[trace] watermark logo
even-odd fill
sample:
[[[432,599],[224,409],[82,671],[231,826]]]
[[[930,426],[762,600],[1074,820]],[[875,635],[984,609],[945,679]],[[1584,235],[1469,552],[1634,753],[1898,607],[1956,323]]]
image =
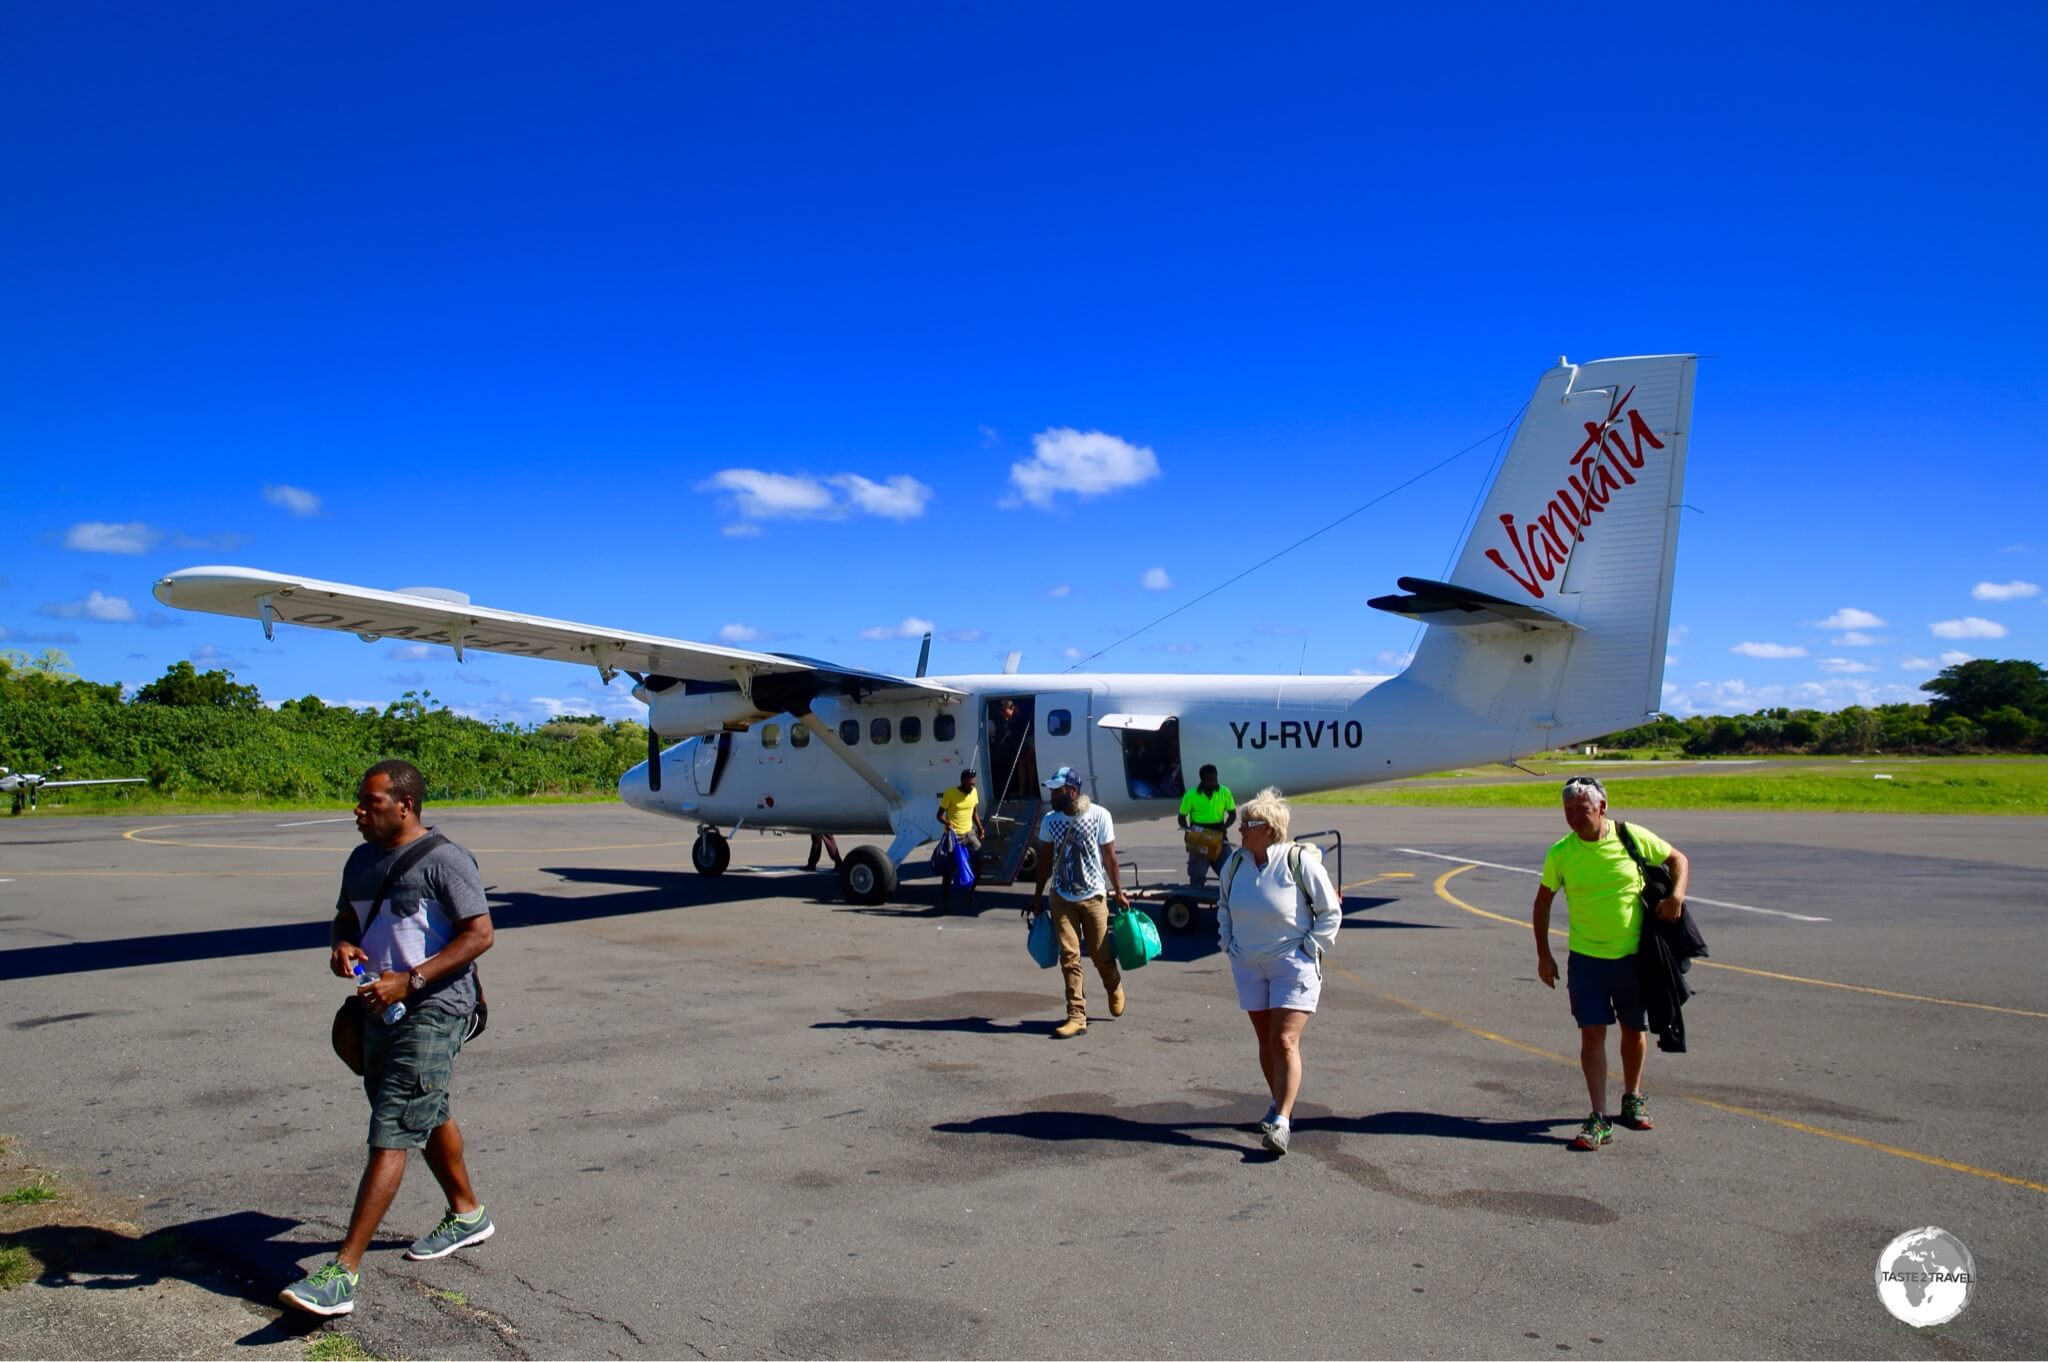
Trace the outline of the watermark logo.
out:
[[[1959,1238],[1937,1227],[1928,1226],[1899,1235],[1880,1254],[1875,1276],[1879,1298],[1894,1317],[1915,1328],[1924,1328],[1948,1323],[1962,1313],[1974,1296],[1977,1281],[1974,1259]]]

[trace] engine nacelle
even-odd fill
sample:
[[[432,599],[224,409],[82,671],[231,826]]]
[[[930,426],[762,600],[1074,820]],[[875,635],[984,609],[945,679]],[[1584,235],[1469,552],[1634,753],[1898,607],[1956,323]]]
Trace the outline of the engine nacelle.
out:
[[[773,716],[772,712],[763,710],[738,688],[689,695],[678,686],[671,691],[644,696],[649,706],[649,726],[668,739],[729,730],[736,731]]]

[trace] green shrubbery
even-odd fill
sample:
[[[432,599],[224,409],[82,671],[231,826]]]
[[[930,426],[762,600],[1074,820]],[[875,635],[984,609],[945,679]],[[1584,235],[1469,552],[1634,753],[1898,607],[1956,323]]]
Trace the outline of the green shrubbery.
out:
[[[1677,750],[1696,756],[1742,753],[1797,752],[1852,755],[1883,753],[1943,754],[2048,751],[2048,670],[2029,660],[1977,660],[1947,668],[1921,688],[1936,697],[1931,703],[1849,707],[1836,712],[1775,708],[1740,716],[1659,717],[1658,721],[1600,739],[1602,747]]]
[[[313,696],[265,709],[254,687],[238,685],[226,671],[199,672],[181,661],[130,700],[117,687],[76,679],[61,652],[30,659],[19,653],[0,653],[0,761],[20,771],[45,771],[62,762],[66,778],[145,776],[159,797],[316,803],[349,801],[363,770],[377,761],[398,756],[416,763],[427,778],[430,800],[471,799],[609,791],[623,772],[646,756],[646,730],[638,723],[586,717],[562,719],[532,727],[487,723],[454,714],[426,693],[410,693],[380,712],[328,706]]]

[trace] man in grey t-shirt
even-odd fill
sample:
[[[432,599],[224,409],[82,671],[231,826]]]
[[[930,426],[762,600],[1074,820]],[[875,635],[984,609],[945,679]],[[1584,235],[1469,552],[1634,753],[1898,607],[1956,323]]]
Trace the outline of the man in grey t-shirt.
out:
[[[329,1317],[353,1312],[361,1259],[399,1188],[409,1149],[420,1149],[448,1200],[448,1212],[436,1229],[410,1247],[407,1258],[434,1259],[491,1237],[496,1227],[471,1188],[461,1133],[448,1108],[453,1065],[480,999],[474,962],[493,942],[493,928],[477,866],[470,854],[445,838],[419,848],[432,833],[419,822],[425,782],[410,763],[393,760],[373,766],[359,785],[355,819],[365,844],[350,854],[331,932],[330,967],[343,978],[361,965],[363,1080],[371,1105],[368,1158],[345,1239],[334,1260],[280,1293],[284,1304]],[[394,1024],[383,1020],[391,1005],[402,1002],[407,1010]]]
[[[1083,792],[1081,775],[1071,767],[1062,767],[1044,782],[1052,808],[1041,821],[1035,839],[1036,881],[1028,917],[1045,910],[1045,890],[1050,879],[1052,920],[1059,946],[1068,1017],[1052,1031],[1053,1038],[1070,1039],[1087,1031],[1082,958],[1084,949],[1104,980],[1111,1017],[1122,1016],[1126,1003],[1121,974],[1109,936],[1109,897],[1126,909],[1130,903],[1121,885],[1115,853],[1113,820],[1107,810],[1093,804]]]

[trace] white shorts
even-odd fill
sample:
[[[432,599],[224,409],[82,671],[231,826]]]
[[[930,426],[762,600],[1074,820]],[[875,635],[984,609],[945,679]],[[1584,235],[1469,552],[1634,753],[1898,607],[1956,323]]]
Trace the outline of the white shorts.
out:
[[[1248,961],[1231,958],[1230,962],[1240,1007],[1247,1012],[1283,1008],[1312,1013],[1316,1010],[1322,984],[1322,973],[1319,962],[1311,958],[1304,948],[1297,948],[1284,955],[1271,959]]]

